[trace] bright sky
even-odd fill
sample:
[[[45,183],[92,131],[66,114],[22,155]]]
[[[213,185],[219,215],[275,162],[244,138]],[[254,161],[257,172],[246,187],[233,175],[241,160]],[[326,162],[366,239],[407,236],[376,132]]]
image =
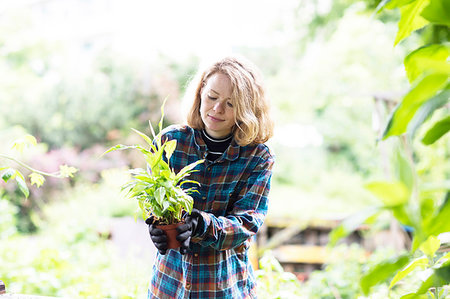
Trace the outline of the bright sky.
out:
[[[181,55],[190,51],[195,52],[203,56],[209,53],[226,52],[232,51],[233,46],[239,45],[254,46],[262,46],[277,43],[277,38],[274,33],[277,20],[282,20],[290,12],[289,5],[292,1],[283,1],[251,0],[242,1],[236,0],[222,1],[200,0],[143,1],[135,0],[133,6],[123,0],[116,10],[117,16],[121,15],[125,17],[123,21],[116,24],[115,30],[120,41],[127,40],[129,46],[138,45],[150,51],[156,47],[174,55]]]
[[[126,0],[120,0],[0,0],[0,19],[6,15],[19,11],[24,7],[32,8],[35,26],[35,35],[66,40],[74,43],[91,40],[95,43],[113,44],[114,48],[134,56],[148,57],[159,50],[173,57],[182,58],[190,52],[203,57],[231,52],[235,46],[257,47],[283,43],[290,35],[285,28],[291,28],[294,7],[299,4],[297,0],[230,0],[226,1],[208,0]]]

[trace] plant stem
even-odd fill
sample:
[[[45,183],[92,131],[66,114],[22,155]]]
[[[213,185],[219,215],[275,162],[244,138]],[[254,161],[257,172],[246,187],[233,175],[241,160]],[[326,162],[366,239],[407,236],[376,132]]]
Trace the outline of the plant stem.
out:
[[[45,172],[35,169],[28,165],[10,156],[2,154],[0,154],[0,158],[2,158],[10,160],[31,171],[45,176],[59,178],[62,177],[56,173],[49,173]]]

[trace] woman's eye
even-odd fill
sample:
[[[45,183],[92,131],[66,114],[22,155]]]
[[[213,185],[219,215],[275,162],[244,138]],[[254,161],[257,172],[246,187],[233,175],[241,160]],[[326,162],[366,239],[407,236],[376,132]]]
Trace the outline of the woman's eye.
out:
[[[227,102],[227,106],[229,107],[233,107],[233,104],[231,102]]]
[[[215,100],[218,98],[213,97],[209,95],[208,94],[208,98],[211,100]]]

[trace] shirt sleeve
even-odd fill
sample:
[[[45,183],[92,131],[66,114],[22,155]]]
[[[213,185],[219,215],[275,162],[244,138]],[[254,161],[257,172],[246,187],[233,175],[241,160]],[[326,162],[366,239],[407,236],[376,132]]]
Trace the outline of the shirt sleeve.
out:
[[[270,184],[272,173],[272,169],[274,161],[273,156],[269,155],[267,159],[258,164],[252,171],[246,183],[240,193],[244,195],[236,201],[227,215],[218,217],[211,213],[200,211],[203,218],[196,233],[191,240],[203,246],[210,246],[217,250],[225,250],[237,247],[256,234],[261,226],[267,213],[268,203],[268,195],[270,188]]]

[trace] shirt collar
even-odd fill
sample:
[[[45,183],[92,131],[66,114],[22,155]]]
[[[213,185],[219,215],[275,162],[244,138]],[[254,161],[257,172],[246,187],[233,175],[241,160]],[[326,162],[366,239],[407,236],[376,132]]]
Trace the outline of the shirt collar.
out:
[[[201,130],[194,129],[194,141],[198,151],[199,151],[199,156],[205,159],[207,154],[207,147],[201,135]],[[240,146],[236,143],[237,142],[233,139],[230,145],[226,151],[224,157],[224,159],[232,161],[236,160],[239,156],[240,150]]]

